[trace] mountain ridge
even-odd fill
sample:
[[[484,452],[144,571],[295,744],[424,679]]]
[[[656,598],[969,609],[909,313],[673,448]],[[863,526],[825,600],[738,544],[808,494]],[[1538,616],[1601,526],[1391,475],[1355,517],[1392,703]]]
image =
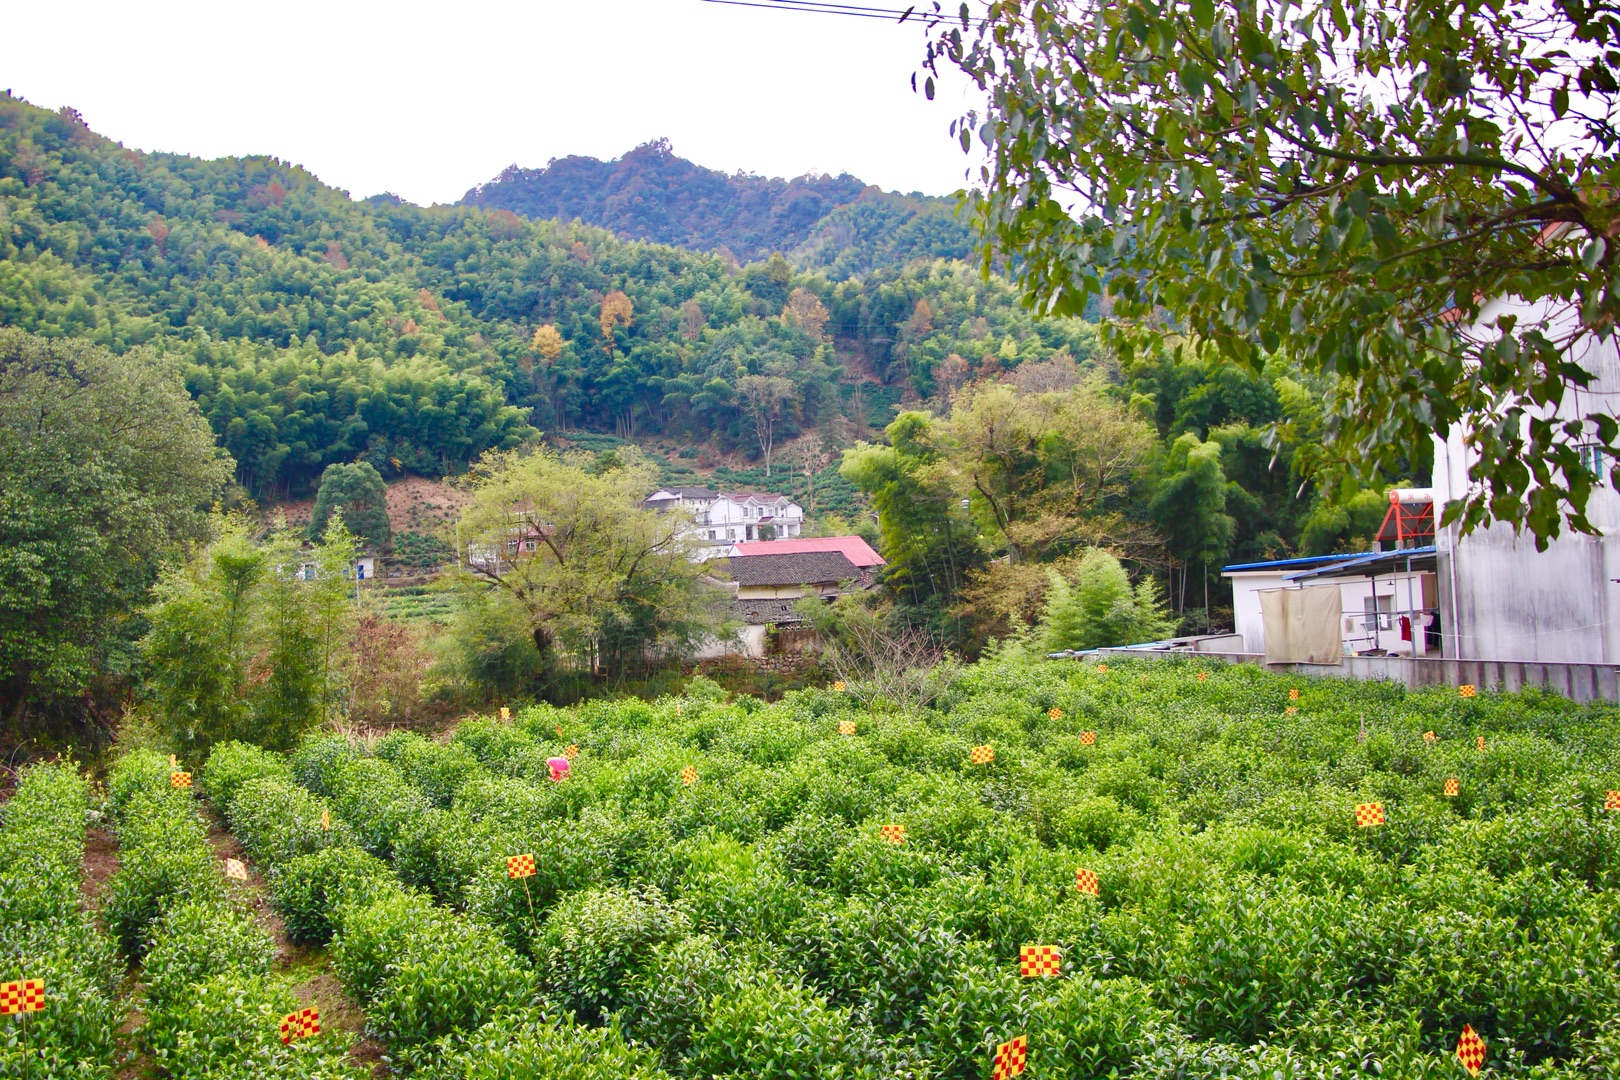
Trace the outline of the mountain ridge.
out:
[[[956,199],[884,191],[849,174],[805,174],[794,178],[764,177],[741,171],[729,174],[701,166],[676,154],[667,139],[655,139],[609,161],[581,155],[554,158],[539,169],[511,165],[494,178],[469,190],[458,205],[504,210],[534,219],[574,220],[608,229],[624,239],[648,241],[727,255],[747,264],[783,252],[799,269],[819,269],[840,278],[921,258],[965,259],[973,248],[967,226],[956,217]]]

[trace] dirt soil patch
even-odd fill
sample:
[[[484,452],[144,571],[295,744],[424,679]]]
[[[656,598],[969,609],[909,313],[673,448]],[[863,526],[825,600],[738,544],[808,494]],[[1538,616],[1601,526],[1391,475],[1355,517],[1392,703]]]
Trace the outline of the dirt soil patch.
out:
[[[108,832],[100,828],[92,827],[87,832],[82,881],[82,890],[87,904],[94,905],[100,896],[108,880],[118,868],[117,844]]]
[[[465,491],[436,480],[418,477],[408,477],[387,483],[387,506],[391,529],[396,533],[411,531],[431,534],[443,527],[452,525],[459,518],[462,508],[471,501],[471,496]],[[284,514],[289,525],[295,528],[307,527],[313,509],[314,497],[266,506],[266,518],[278,511]]]

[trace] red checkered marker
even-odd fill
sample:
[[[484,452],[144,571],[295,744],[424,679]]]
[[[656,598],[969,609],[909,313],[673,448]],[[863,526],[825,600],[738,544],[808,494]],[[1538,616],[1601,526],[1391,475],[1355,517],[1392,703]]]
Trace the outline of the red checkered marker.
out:
[[[1100,885],[1098,876],[1095,871],[1082,868],[1076,870],[1076,885],[1077,891],[1083,894],[1094,896],[1100,896]]]
[[[509,879],[520,879],[532,876],[536,873],[536,862],[533,854],[524,854],[509,857],[506,862]]]
[[[1020,969],[1022,977],[1058,977],[1061,973],[1061,949],[1056,945],[1023,945],[1020,950]]]
[[[697,777],[697,773],[694,766],[689,765],[684,767],[680,774],[680,779],[684,785],[690,786],[696,783]]]
[[[889,842],[898,845],[903,844],[906,837],[906,830],[904,824],[884,824],[880,831],[883,838]]]
[[[989,745],[980,745],[970,749],[970,764],[991,764],[994,760],[994,749]]]
[[[857,726],[855,721],[845,720],[838,723],[838,731],[840,735],[852,736],[856,734]]]
[[[45,988],[43,980],[21,980],[0,984],[0,1015],[35,1012],[42,1010],[45,1006]]]
[[[996,1050],[993,1067],[993,1080],[1006,1080],[1023,1072],[1027,1064],[1027,1036],[1020,1036],[1010,1041],[999,1045]]]
[[[1470,1026],[1466,1024],[1456,1047],[1456,1056],[1471,1076],[1477,1076],[1485,1062],[1486,1048],[1484,1040]]]
[[[1464,684],[1459,686],[1459,695],[1463,698],[1472,698],[1476,696],[1477,690],[1473,684]]]
[[[1437,742],[1437,737],[1434,731],[1426,731],[1422,736],[1426,744],[1430,744],[1431,745]]]
[[[1080,744],[1090,746],[1096,743],[1097,735],[1095,731],[1086,731],[1081,733],[1080,738]]]
[[[1604,808],[1607,810],[1620,810],[1620,790],[1610,790],[1606,792]]]
[[[1360,827],[1370,827],[1384,825],[1386,820],[1384,808],[1381,803],[1372,802],[1357,805],[1355,811],[1356,824]]]
[[[170,781],[173,788],[190,788],[192,785],[192,777],[190,773],[185,771],[176,771],[171,773]]]
[[[1458,778],[1453,778],[1445,779],[1444,790],[1444,795],[1448,797],[1455,797],[1459,795],[1460,791],[1460,784]]]
[[[294,1040],[318,1035],[321,1031],[318,1008],[309,1007],[290,1014],[283,1018],[280,1025],[281,1040],[286,1044]]]

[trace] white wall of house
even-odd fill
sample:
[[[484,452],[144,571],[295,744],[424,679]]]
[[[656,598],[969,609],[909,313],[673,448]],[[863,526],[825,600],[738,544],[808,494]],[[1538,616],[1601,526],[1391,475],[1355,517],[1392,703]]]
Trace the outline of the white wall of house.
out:
[[[1325,579],[1296,584],[1286,579],[1301,568],[1297,566],[1264,570],[1227,572],[1233,588],[1234,632],[1243,637],[1245,653],[1265,652],[1260,592],[1280,588],[1339,588],[1344,618],[1341,627],[1341,638],[1346,654],[1382,648],[1392,655],[1428,655],[1425,638],[1425,574],[1414,572],[1370,578]],[[1408,616],[1411,639],[1402,639],[1401,615]],[[1433,600],[1435,589],[1432,580],[1428,585],[1428,598]]]
[[[1455,526],[1438,530],[1440,605],[1448,659],[1620,664],[1620,496],[1606,479],[1593,491],[1587,509],[1588,519],[1604,534],[1596,537],[1564,533],[1538,553],[1533,539],[1499,523],[1463,536]],[[1611,414],[1620,393],[1620,356],[1614,337],[1601,343],[1588,335],[1572,358],[1597,377],[1587,390],[1575,392],[1561,414],[1569,418],[1592,410],[1595,401]],[[1454,429],[1446,440],[1436,438],[1434,478],[1437,506],[1468,492],[1468,468],[1473,459],[1463,444],[1463,431]],[[1519,315],[1519,326],[1547,317],[1554,335],[1568,319],[1549,316],[1543,310],[1516,300],[1486,304],[1481,312],[1481,323],[1490,323],[1506,311]],[[1476,330],[1482,339],[1493,335]],[[1599,471],[1608,474],[1609,461]]]

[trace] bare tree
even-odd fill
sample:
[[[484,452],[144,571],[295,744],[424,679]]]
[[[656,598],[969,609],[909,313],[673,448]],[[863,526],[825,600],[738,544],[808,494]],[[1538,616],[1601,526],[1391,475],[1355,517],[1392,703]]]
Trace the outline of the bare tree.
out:
[[[746,411],[753,423],[760,446],[765,457],[765,468],[767,479],[771,474],[771,457],[775,424],[783,417],[785,404],[793,398],[796,390],[792,381],[784,377],[751,375],[738,379],[736,389]]]
[[[838,639],[829,646],[825,658],[847,691],[871,709],[881,702],[898,709],[903,715],[914,715],[945,694],[962,671],[959,662],[927,632],[915,626],[892,634],[873,618],[853,618],[841,625]]]

